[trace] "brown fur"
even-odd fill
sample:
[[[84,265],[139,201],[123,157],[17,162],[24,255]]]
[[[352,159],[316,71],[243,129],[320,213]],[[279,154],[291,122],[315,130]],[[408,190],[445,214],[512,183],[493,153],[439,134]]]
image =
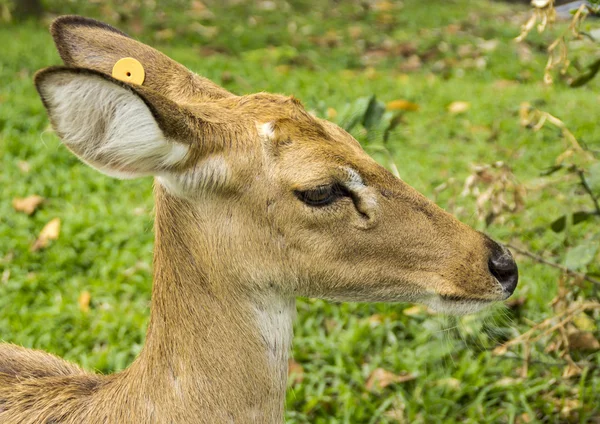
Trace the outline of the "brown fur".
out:
[[[170,193],[159,176],[155,185],[156,204],[154,270],[151,316],[144,350],[128,370],[109,376],[93,375],[49,354],[9,345],[0,345],[0,423],[106,424],[111,423],[282,423],[291,320],[296,295],[355,301],[424,301],[443,299],[452,304],[489,303],[506,297],[488,269],[488,260],[496,245],[485,236],[464,225],[374,162],[351,136],[333,124],[311,116],[296,99],[264,93],[239,97],[192,73],[160,53],[99,22],[77,17],[62,17],[53,23],[52,32],[63,61],[72,68],[52,68],[39,72],[35,81],[53,122],[54,108],[46,99],[46,86],[85,76],[102,79],[126,88],[143,100],[166,136],[191,148],[184,162],[157,171],[157,176],[168,174],[179,184],[179,193]],[[296,192],[348,179],[348,167],[359,174],[364,183],[348,189],[353,193],[324,208],[307,206],[298,199]],[[148,75],[142,87],[129,86],[109,77],[114,62],[128,55],[142,62]]]

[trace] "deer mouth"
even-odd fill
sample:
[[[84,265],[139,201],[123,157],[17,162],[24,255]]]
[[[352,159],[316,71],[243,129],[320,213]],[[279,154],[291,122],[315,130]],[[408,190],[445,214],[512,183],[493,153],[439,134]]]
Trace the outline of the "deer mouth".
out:
[[[474,313],[482,310],[502,300],[503,299],[488,299],[477,297],[472,297],[448,295],[436,295],[424,302],[424,303],[436,312],[452,315],[464,315]]]

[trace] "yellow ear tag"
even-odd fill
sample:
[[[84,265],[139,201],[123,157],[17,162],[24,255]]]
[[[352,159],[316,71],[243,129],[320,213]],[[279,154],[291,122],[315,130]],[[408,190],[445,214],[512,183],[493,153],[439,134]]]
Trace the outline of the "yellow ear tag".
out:
[[[126,57],[121,59],[116,62],[112,70],[112,77],[119,80],[130,83],[138,85],[142,85],[144,81],[145,77],[145,73],[144,69],[142,65],[139,61],[135,59],[130,57]]]

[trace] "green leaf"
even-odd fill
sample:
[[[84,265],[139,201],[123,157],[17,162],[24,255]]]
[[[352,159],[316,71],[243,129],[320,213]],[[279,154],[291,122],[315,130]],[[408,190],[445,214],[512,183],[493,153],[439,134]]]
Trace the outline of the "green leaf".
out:
[[[565,261],[565,266],[568,268],[581,271],[585,271],[587,267],[593,260],[598,250],[598,243],[587,243],[576,246],[568,251]]]
[[[595,162],[597,163],[592,164],[588,170],[588,175],[586,176],[586,180],[591,189],[594,194],[600,194],[600,162]]]
[[[542,176],[548,176],[553,174],[557,172],[562,169],[563,169],[564,166],[561,164],[557,165],[555,165],[547,169],[540,174]]]
[[[584,85],[593,79],[600,70],[600,59],[598,59],[588,66],[588,70],[580,75],[571,82],[570,87],[579,87]]]
[[[572,225],[576,225],[580,223],[588,220],[593,217],[599,215],[594,211],[578,211],[570,215],[570,222]],[[565,228],[567,224],[567,219],[569,215],[563,215],[550,224],[550,228],[555,232],[562,232]]]
[[[347,105],[340,111],[340,116],[339,121],[340,125],[343,129],[347,131],[351,131],[356,125],[364,120],[364,117],[371,101],[374,96],[369,97],[362,97]]]
[[[561,232],[565,229],[567,221],[567,217],[568,216],[564,215],[557,219],[553,222],[552,222],[550,226],[553,231],[557,233]]]
[[[402,112],[395,113],[389,112],[384,115],[385,127],[383,139],[384,145],[388,141],[390,133],[402,122],[403,116]],[[385,117],[389,115],[389,120]]]
[[[386,108],[384,103],[377,100],[375,95],[371,96],[371,97],[366,110],[363,118],[362,123],[367,130],[370,130],[378,127],[381,122],[385,112]]]
[[[587,220],[596,215],[596,212],[579,211],[572,214],[572,221],[573,225],[576,225]]]

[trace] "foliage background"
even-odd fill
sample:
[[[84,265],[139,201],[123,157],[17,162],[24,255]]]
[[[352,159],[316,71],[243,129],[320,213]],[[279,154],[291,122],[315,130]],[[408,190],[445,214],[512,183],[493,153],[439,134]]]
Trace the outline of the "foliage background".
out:
[[[289,423],[496,422],[600,422],[599,331],[598,288],[600,223],[592,200],[600,194],[600,130],[597,125],[599,81],[574,89],[567,84],[598,56],[597,44],[582,39],[568,42],[573,65],[549,87],[542,83],[547,47],[566,27],[566,22],[541,34],[533,33],[520,45],[512,41],[529,15],[528,8],[481,0],[381,1],[138,1],[44,1],[44,15],[37,19],[16,19],[13,2],[0,0],[0,186],[0,337],[6,341],[49,351],[103,373],[126,368],[143,345],[150,292],[152,247],[151,180],[115,181],[86,168],[64,149],[49,128],[46,115],[31,82],[35,70],[60,62],[46,27],[53,16],[73,12],[109,22],[238,94],[264,90],[296,95],[310,109],[349,128],[371,154],[388,167],[395,168],[403,179],[469,224],[520,249],[581,273],[569,274],[520,254],[521,283],[507,307],[461,318],[436,317],[423,308],[404,304],[334,304],[312,299],[299,300],[286,419]],[[59,217],[60,230],[44,249],[30,249],[47,222]],[[30,216],[16,209],[12,200],[39,194],[45,200]],[[574,151],[565,130],[550,123],[538,128],[540,110],[557,118],[582,147]],[[589,19],[584,30],[597,36],[598,22]],[[583,222],[573,222],[573,212],[590,212]],[[506,350],[501,344],[517,338]]]

